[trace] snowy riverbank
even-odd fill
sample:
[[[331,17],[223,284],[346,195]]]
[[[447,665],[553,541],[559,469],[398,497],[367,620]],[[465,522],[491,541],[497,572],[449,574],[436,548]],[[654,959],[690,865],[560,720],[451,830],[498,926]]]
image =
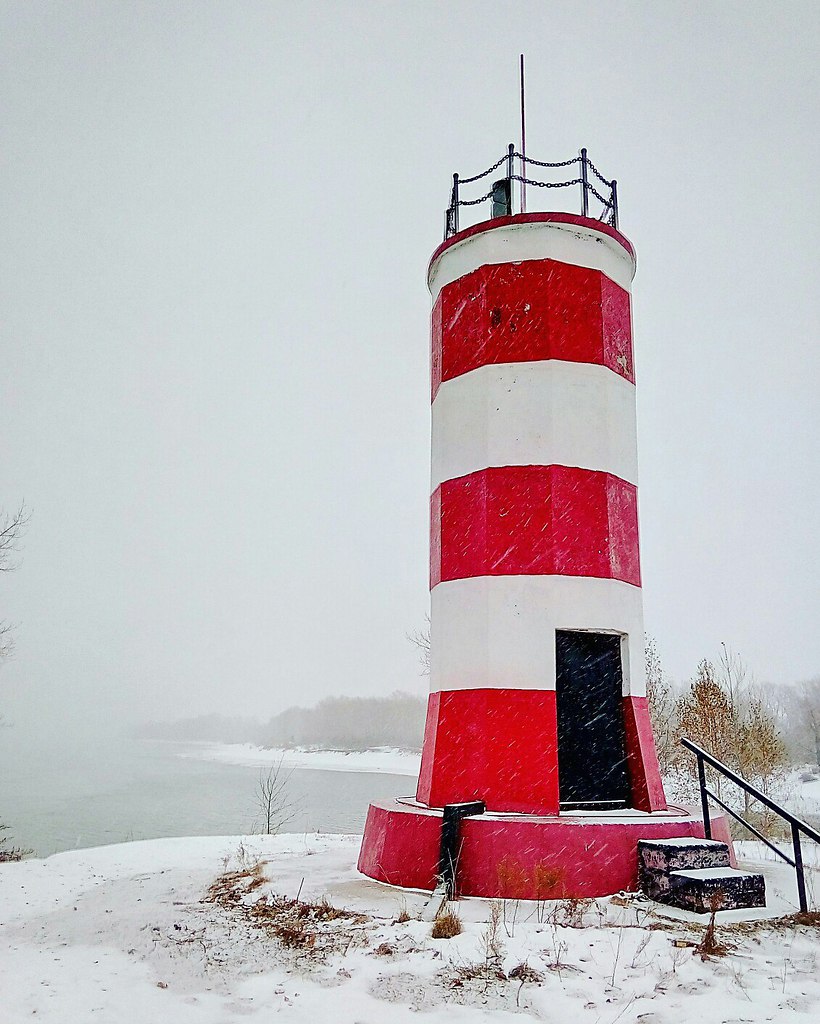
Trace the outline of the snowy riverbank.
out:
[[[669,915],[648,902],[618,899],[506,905],[493,934],[490,904],[472,899],[458,902],[464,933],[451,940],[431,939],[431,925],[416,918],[427,898],[373,883],[355,873],[359,836],[313,836],[169,838],[69,852],[46,859],[0,865],[0,987],[3,1024],[35,1020],[54,1024],[126,1021],[223,1024],[278,1018],[303,1024],[354,1024],[479,1021],[499,1024],[514,1012],[523,1020],[658,1024],[745,1022],[812,1019],[820,1012],[817,930],[762,920],[741,926],[721,924],[717,937],[731,947],[728,957],[703,960],[693,950],[704,924],[688,914]],[[302,932],[274,916],[255,916],[249,908],[262,897],[298,897],[322,918]],[[788,909],[794,898],[788,869],[768,862],[765,868],[775,911]],[[317,899],[355,914],[331,919]],[[226,870],[235,872],[209,900],[208,889]],[[752,845],[741,852],[760,856]]]
[[[226,764],[258,766],[262,767],[281,763],[286,766],[326,771],[372,773],[417,776],[419,770],[420,754],[385,747],[362,751],[324,750],[304,748],[281,749],[260,747],[250,744],[233,744],[198,742],[189,742],[178,753],[179,757],[221,762]]]
[[[381,747],[363,751],[328,750],[300,747],[283,749],[262,747],[251,744],[234,744],[190,741],[184,744],[176,744],[178,757],[235,765],[266,767],[282,762],[285,766],[327,771],[388,774],[418,777],[420,754],[387,747]],[[796,814],[815,819],[820,813],[820,771],[814,766],[797,766],[788,768],[779,782],[773,787],[772,795]],[[667,792],[671,797],[676,795],[675,779],[668,779],[666,783]],[[729,792],[730,799],[739,797],[739,792]],[[694,791],[688,797],[692,802],[697,798]]]

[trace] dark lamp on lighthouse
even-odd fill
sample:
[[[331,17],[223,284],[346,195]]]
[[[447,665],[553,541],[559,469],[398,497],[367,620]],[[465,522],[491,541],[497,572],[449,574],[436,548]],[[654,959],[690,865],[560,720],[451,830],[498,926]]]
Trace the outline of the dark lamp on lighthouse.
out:
[[[492,203],[492,218],[511,215],[512,213],[512,183],[510,178],[504,178],[497,181],[493,182],[491,199]]]

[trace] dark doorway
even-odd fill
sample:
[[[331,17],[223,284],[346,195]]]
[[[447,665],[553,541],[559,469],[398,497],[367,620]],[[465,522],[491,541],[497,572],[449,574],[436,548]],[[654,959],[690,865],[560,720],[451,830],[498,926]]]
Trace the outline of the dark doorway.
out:
[[[565,809],[594,808],[602,809],[626,807],[630,798],[625,748],[622,693],[621,637],[616,635],[581,631],[556,631],[556,672],[559,786],[560,806]]]

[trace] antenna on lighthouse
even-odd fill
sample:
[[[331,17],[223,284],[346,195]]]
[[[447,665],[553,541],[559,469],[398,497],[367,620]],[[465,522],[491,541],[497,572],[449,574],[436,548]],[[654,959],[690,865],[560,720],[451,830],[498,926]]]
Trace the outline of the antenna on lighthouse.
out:
[[[521,127],[521,173],[520,194],[520,209],[521,213],[526,213],[526,183],[524,179],[526,178],[526,144],[525,121],[525,94],[524,71],[524,53],[520,54],[520,105]]]

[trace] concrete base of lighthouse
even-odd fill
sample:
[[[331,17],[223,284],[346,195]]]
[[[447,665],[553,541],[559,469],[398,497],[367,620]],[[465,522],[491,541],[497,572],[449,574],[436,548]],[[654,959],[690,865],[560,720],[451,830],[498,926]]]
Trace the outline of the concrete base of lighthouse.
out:
[[[490,898],[535,899],[585,898],[638,890],[638,840],[704,836],[703,821],[691,808],[671,806],[665,811],[574,812],[553,816],[489,813],[464,819],[461,825],[461,846],[456,875],[459,895]],[[359,871],[375,880],[405,888],[434,890],[436,882],[443,812],[409,799],[370,804],[358,864]],[[727,823],[723,817],[712,818],[713,837],[732,846]]]

